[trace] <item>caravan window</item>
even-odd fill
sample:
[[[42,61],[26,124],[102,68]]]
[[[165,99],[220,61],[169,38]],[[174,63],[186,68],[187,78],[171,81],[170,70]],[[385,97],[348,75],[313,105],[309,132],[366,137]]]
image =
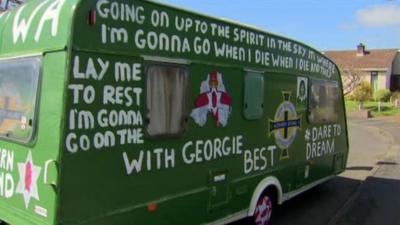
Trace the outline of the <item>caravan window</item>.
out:
[[[244,92],[244,115],[246,119],[251,120],[261,119],[263,115],[264,101],[264,78],[262,73],[247,72],[244,79],[245,83]]]
[[[163,65],[153,65],[148,67],[147,74],[147,123],[147,133],[152,136],[176,135],[183,132],[185,123],[187,103],[186,99],[187,91],[187,78],[188,76],[186,68],[177,66]]]
[[[310,97],[309,106],[309,121],[315,124],[322,123],[337,122],[338,118],[339,98],[339,90],[338,83],[329,81],[317,80],[312,80],[311,85]]]
[[[34,131],[35,117],[37,102],[39,77],[41,60],[38,58],[26,58],[22,59],[6,60],[0,62],[0,137],[14,140],[22,142],[29,142],[31,139]]]

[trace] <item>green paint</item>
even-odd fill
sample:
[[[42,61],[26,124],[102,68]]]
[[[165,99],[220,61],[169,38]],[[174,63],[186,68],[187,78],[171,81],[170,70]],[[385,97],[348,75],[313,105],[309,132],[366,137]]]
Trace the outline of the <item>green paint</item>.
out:
[[[342,96],[337,107],[337,121],[330,123],[310,124],[309,112],[311,85],[314,80],[326,80],[337,83],[341,90],[340,75],[336,66],[319,52],[299,42],[241,25],[213,18],[148,1],[59,1],[31,1],[25,7],[0,15],[0,60],[17,62],[28,55],[40,61],[41,68],[37,102],[34,108],[38,118],[28,128],[34,130],[32,139],[26,145],[4,136],[0,139],[0,182],[5,181],[4,190],[0,192],[0,218],[12,224],[196,224],[212,222],[249,208],[254,191],[260,181],[269,176],[277,177],[285,194],[328,176],[343,171],[348,151],[347,131]],[[298,99],[298,77],[308,78],[306,86],[307,98]],[[164,135],[153,137],[147,134],[147,127],[150,122],[164,126],[151,129],[162,129]],[[149,104],[155,103],[160,110],[148,112]],[[247,84],[249,73],[256,73],[258,77]],[[155,213],[147,211],[153,204],[157,205]],[[246,102],[255,109],[246,112]],[[290,93],[290,98],[283,98],[282,93]],[[96,22],[87,19],[94,15],[95,10]]]

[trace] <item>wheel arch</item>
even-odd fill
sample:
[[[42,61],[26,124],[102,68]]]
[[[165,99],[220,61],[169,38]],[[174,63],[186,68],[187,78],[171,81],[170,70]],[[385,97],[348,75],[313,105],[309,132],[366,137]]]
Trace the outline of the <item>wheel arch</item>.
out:
[[[277,200],[277,204],[282,204],[283,200],[283,196],[281,184],[277,178],[272,176],[269,176],[260,181],[253,193],[248,211],[248,216],[253,216],[256,206],[258,200],[265,190],[272,187],[276,190]]]

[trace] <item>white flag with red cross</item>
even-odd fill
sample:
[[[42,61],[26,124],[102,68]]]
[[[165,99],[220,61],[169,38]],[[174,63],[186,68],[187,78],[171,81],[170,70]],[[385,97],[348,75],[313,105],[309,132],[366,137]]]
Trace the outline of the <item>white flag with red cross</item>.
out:
[[[191,116],[194,120],[199,126],[204,126],[207,121],[207,117],[208,113],[210,113],[215,122],[216,126],[221,126],[225,127],[228,123],[228,120],[231,112],[231,108],[232,104],[231,99],[225,88],[223,80],[221,73],[215,71],[210,73],[209,73],[206,80],[202,82],[200,89],[200,95],[196,98],[195,103],[195,107],[192,111]]]

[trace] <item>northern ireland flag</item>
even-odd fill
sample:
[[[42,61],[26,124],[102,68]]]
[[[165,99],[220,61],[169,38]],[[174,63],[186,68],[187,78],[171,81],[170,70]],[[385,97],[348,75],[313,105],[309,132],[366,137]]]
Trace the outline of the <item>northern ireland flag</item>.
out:
[[[228,120],[231,112],[231,106],[232,104],[231,99],[225,88],[222,77],[222,74],[218,72],[212,72],[208,75],[206,80],[202,82],[200,90],[200,95],[196,98],[195,103],[195,107],[192,111],[191,116],[194,120],[199,126],[204,126],[207,121],[207,117],[208,113],[210,113],[215,122],[217,127],[222,125],[224,127],[228,124]]]

